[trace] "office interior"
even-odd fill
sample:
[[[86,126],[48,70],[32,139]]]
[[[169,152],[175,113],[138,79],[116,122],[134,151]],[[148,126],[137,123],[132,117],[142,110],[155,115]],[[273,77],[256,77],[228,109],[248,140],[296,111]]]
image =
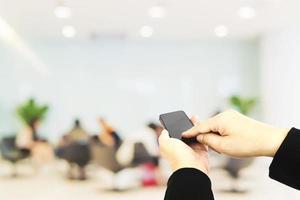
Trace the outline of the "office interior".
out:
[[[188,0],[184,1],[166,0],[52,0],[36,1],[0,0],[0,144],[1,149],[0,168],[0,199],[33,200],[55,199],[92,200],[101,199],[108,200],[163,199],[167,181],[171,171],[167,163],[160,157],[157,139],[161,127],[158,118],[159,114],[183,109],[189,116],[197,115],[201,121],[227,109],[235,109],[255,119],[281,127],[300,127],[299,113],[300,83],[298,77],[300,61],[300,2],[296,0]],[[211,170],[210,174],[216,199],[222,200],[275,199],[297,199],[298,192],[268,178],[268,169],[272,158],[232,159],[210,151]],[[64,147],[71,142],[66,136],[76,128],[79,122],[80,133],[76,132],[74,138],[81,142],[73,149]],[[30,132],[36,140],[27,145],[28,138],[21,134]],[[69,160],[76,159],[74,167]]]

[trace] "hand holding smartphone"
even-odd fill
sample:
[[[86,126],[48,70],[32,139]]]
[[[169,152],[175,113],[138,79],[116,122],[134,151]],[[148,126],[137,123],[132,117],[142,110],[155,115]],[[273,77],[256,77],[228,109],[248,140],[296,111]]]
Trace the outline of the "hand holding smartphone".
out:
[[[192,122],[188,117],[184,111],[174,111],[176,112],[172,112],[159,115],[159,119],[164,128],[168,131],[171,138],[174,138],[179,139],[188,144],[195,143],[199,142],[195,139],[197,138],[182,138],[182,133],[191,128],[194,126]]]

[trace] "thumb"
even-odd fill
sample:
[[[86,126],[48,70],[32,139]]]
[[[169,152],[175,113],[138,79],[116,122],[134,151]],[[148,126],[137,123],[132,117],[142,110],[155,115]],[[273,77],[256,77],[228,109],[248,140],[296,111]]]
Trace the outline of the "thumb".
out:
[[[195,125],[195,126],[188,130],[183,133],[182,134],[183,137],[190,138],[198,136],[196,135],[212,132],[217,132],[213,130],[217,129],[216,128],[215,117],[208,119],[200,123],[198,121]]]
[[[163,130],[161,133],[161,136],[160,134],[158,141],[159,139],[159,144],[161,144],[165,142],[166,140],[170,139],[170,138],[169,134],[167,130]]]
[[[222,136],[212,133],[209,133],[205,134],[201,134],[197,136],[197,139],[199,142],[208,146],[215,151],[219,153],[221,153],[221,148],[220,148],[222,140]]]

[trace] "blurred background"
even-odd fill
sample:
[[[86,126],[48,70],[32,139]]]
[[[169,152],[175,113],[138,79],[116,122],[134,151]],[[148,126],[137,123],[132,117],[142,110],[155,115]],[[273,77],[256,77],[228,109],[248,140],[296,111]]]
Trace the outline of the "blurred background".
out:
[[[157,139],[162,128],[158,122],[158,114],[183,109],[189,116],[198,115],[201,120],[210,117],[227,108],[233,108],[256,119],[283,127],[300,126],[299,120],[300,82],[298,78],[300,59],[300,2],[296,0],[187,0],[183,1],[167,0],[48,0],[41,1],[35,0],[20,1],[13,0],[0,0],[0,148],[2,156],[0,160],[0,199],[65,199],[84,200],[105,199],[110,200],[163,199],[166,182],[171,172],[167,164],[159,156]],[[269,179],[268,170],[271,158],[239,159],[223,157],[210,152],[212,169],[211,177],[216,198],[220,200],[233,199],[245,200],[282,199],[287,196],[296,199],[297,192]]]

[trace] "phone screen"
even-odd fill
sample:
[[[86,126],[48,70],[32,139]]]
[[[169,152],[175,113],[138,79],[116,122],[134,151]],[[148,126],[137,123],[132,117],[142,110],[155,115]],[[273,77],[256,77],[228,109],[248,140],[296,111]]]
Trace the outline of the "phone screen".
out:
[[[196,142],[196,139],[194,138],[189,139],[183,138],[182,137],[182,133],[187,130],[193,127],[194,126],[192,122],[185,113],[184,111],[176,111],[174,112],[173,112],[162,114],[159,116],[160,121],[166,130],[169,132],[170,136],[170,137],[180,139],[185,142],[188,143]]]

